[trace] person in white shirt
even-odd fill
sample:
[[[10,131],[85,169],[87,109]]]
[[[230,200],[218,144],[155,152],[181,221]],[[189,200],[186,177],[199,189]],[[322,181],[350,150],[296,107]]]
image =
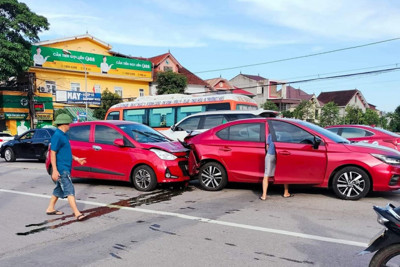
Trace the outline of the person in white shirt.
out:
[[[47,60],[49,56],[43,57],[41,54],[41,48],[39,47],[36,48],[37,53],[33,56],[34,66],[39,66],[41,67]]]
[[[103,61],[100,66],[101,70],[102,73],[107,74],[108,72],[111,68],[113,64],[109,65],[108,65],[106,61],[107,61],[107,60],[106,56],[103,56]]]

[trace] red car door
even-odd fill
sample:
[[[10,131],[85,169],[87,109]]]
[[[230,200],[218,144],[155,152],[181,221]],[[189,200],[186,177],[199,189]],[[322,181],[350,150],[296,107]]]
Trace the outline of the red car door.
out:
[[[278,184],[288,183],[291,184],[317,184],[322,183],[325,175],[327,163],[327,158],[326,147],[322,142],[317,149],[313,148],[314,135],[300,127],[291,123],[275,120],[271,120],[269,123],[269,129],[272,135],[274,141],[276,152],[276,168],[274,181]]]
[[[117,180],[126,181],[130,181],[130,174],[134,161],[134,152],[132,147],[121,147],[114,145],[114,139],[124,139],[124,135],[112,127],[105,125],[99,125],[94,126],[94,138],[90,148],[89,159],[92,175],[93,178]]]
[[[234,182],[245,182],[256,183],[261,181],[263,177],[264,169],[265,145],[265,123],[248,123],[246,124],[239,124],[229,127],[218,133],[219,137],[223,139],[223,145],[218,146],[218,154],[220,159],[223,160],[228,173],[229,181]]]

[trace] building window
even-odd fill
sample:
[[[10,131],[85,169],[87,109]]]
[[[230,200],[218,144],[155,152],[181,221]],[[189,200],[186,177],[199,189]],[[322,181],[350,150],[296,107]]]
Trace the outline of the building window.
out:
[[[144,89],[139,89],[139,95],[140,97],[144,96]]]
[[[97,84],[95,84],[93,89],[94,93],[101,93],[101,86]]]
[[[80,83],[71,83],[71,91],[78,91],[79,93],[80,89]]]
[[[45,82],[46,84],[46,92],[48,93],[52,93],[54,96],[56,93],[56,85],[55,81],[47,81]]]
[[[114,92],[120,96],[122,99],[123,92],[122,87],[114,87]]]
[[[163,67],[164,71],[172,71],[173,69],[173,68],[169,66],[165,66]]]

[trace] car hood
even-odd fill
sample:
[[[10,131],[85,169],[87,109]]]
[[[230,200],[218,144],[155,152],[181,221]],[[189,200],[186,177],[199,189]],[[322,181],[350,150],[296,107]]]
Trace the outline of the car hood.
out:
[[[164,142],[146,143],[141,143],[141,146],[146,149],[157,148],[164,150],[168,152],[174,153],[181,152],[185,152],[188,150],[178,141],[174,141],[170,142]]]
[[[351,151],[356,152],[373,153],[389,155],[393,156],[400,157],[400,152],[398,151],[385,146],[375,145],[363,142],[359,142],[357,143],[353,143],[344,145]]]

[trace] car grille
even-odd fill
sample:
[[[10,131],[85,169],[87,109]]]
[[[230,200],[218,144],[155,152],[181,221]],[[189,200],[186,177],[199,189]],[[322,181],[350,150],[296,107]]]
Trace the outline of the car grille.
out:
[[[187,171],[188,165],[188,161],[184,160],[186,161],[180,161],[178,164],[182,172],[185,176],[189,176],[188,169]]]

